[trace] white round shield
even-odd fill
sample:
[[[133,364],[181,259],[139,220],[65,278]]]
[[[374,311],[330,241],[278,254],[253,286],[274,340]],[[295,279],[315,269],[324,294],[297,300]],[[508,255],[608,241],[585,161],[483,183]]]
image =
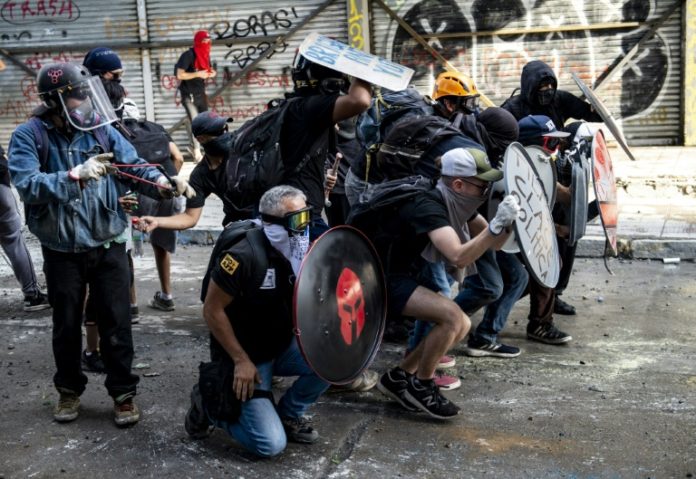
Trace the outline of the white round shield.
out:
[[[512,143],[506,151],[504,161],[504,179],[506,187],[506,191],[517,199],[521,208],[518,218],[515,222],[514,228],[517,241],[522,257],[530,272],[537,282],[543,286],[551,288],[555,287],[559,279],[560,267],[558,246],[556,241],[554,224],[543,187],[530,158],[523,146],[518,143]]]
[[[528,145],[525,148],[530,157],[542,183],[548,201],[549,209],[554,207],[556,196],[556,188],[557,174],[555,166],[552,161],[550,156],[545,152],[543,148],[537,145]]]
[[[592,174],[595,194],[599,207],[601,222],[610,245],[615,255],[618,253],[617,246],[617,234],[618,214],[617,191],[612,162],[606,146],[604,135],[600,129],[595,134],[592,146]]]

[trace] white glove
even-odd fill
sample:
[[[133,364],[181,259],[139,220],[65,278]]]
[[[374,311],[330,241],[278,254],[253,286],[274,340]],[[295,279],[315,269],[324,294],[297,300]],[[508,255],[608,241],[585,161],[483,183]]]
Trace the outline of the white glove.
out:
[[[492,234],[497,236],[507,227],[511,225],[517,218],[520,211],[520,207],[515,197],[508,194],[498,206],[496,214],[489,224],[489,228]]]
[[[68,174],[70,178],[76,181],[80,180],[85,181],[92,179],[99,180],[101,176],[107,175],[107,161],[113,158],[113,153],[107,153],[90,157],[83,163],[72,168]]]
[[[163,175],[158,178],[157,183],[166,188],[161,188],[159,191],[161,196],[167,198],[183,196],[187,198],[192,198],[196,195],[195,191],[188,183],[188,181],[182,178],[178,178],[177,176],[171,177],[171,182]]]

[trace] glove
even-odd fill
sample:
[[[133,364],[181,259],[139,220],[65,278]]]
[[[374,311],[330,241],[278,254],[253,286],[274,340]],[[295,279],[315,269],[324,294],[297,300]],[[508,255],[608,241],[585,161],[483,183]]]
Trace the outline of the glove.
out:
[[[163,175],[158,178],[157,183],[166,188],[161,188],[159,191],[161,196],[165,198],[178,197],[183,195],[187,198],[192,198],[196,195],[195,191],[188,183],[185,179],[176,177],[178,176],[171,177],[171,182]]]
[[[107,153],[90,157],[83,163],[71,169],[68,174],[70,178],[76,181],[80,180],[85,181],[92,179],[97,180],[108,173],[106,163],[113,158],[113,153]]]
[[[500,234],[504,229],[512,224],[517,218],[520,211],[520,207],[515,197],[511,195],[507,195],[499,205],[495,217],[489,222],[489,228],[492,234],[496,236]]]

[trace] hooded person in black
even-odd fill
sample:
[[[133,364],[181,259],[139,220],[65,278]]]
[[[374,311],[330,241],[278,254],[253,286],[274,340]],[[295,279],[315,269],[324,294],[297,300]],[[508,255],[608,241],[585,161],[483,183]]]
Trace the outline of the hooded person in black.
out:
[[[549,117],[561,130],[569,118],[580,119],[592,122],[602,122],[601,118],[592,108],[590,104],[583,101],[567,91],[559,90],[557,79],[552,69],[545,63],[535,59],[524,66],[521,76],[521,90],[520,94],[512,96],[503,103],[501,107],[512,113],[518,121],[529,115],[544,115]]]

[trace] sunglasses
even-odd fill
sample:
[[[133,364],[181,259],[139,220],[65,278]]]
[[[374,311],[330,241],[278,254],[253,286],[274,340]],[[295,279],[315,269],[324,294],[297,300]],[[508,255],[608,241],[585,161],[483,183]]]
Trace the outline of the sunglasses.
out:
[[[474,182],[461,177],[459,178],[462,182],[467,183],[478,188],[482,197],[487,195],[490,189],[491,183],[488,183],[488,182],[484,185],[477,183]]]
[[[279,224],[289,231],[295,233],[303,233],[311,221],[311,206],[308,206],[299,210],[287,213],[282,217],[278,217],[266,214],[262,214],[261,216],[264,221],[274,224]]]

